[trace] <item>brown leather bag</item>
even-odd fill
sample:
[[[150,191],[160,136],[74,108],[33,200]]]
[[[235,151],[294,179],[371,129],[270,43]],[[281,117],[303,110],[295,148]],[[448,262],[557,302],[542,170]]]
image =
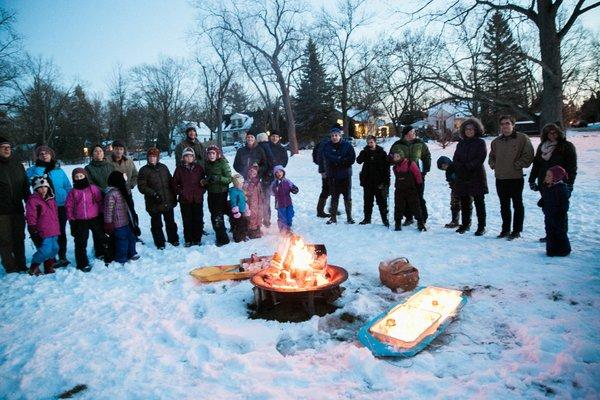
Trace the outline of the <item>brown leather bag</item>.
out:
[[[410,263],[408,259],[404,257],[394,259],[380,262],[379,267],[380,279],[383,284],[389,288],[395,291],[400,288],[403,291],[409,291],[415,289],[419,281],[419,274],[417,269]]]

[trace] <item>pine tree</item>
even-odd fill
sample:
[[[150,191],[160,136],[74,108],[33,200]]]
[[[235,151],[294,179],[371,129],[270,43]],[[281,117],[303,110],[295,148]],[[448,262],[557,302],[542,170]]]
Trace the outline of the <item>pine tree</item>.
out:
[[[247,93],[243,86],[236,82],[233,82],[230,86],[225,96],[225,102],[227,107],[231,113],[241,113],[249,110],[251,101],[250,97]]]
[[[334,117],[335,110],[334,103],[334,84],[332,79],[325,73],[325,69],[319,57],[316,46],[313,40],[309,39],[305,53],[301,79],[295,102],[295,110],[297,131],[299,140],[303,141],[314,140],[326,133],[332,124]]]
[[[497,118],[500,114],[515,113],[517,107],[528,108],[528,94],[529,74],[525,64],[526,59],[523,51],[514,38],[507,20],[500,12],[495,12],[488,22],[483,40],[484,53],[482,67],[479,73],[482,85],[482,90],[485,104],[482,108],[482,119],[488,131],[497,129]]]

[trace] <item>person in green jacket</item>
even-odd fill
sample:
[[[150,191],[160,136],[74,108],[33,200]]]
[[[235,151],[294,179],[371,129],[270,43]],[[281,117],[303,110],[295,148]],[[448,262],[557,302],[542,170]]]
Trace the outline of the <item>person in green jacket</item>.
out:
[[[227,200],[229,184],[232,182],[231,170],[228,161],[223,157],[219,147],[212,145],[207,148],[205,167],[205,171],[208,185],[207,188],[208,193],[207,197],[209,210],[211,215],[211,222],[216,235],[216,246],[222,246],[230,242],[224,223],[224,215],[229,214],[229,209]]]
[[[389,154],[389,161],[393,164],[400,162],[404,158],[408,158],[420,166],[421,173],[423,180],[422,184],[418,187],[420,204],[423,221],[424,224],[428,217],[428,213],[424,197],[425,177],[430,170],[431,164],[431,155],[427,145],[421,139],[416,137],[415,129],[409,125],[403,128],[402,133],[402,138],[394,143],[391,148]],[[409,225],[413,223],[413,216],[407,215],[403,225]]]
[[[88,165],[85,168],[89,176],[91,182],[97,186],[104,192],[107,187],[107,181],[110,174],[114,171],[114,167],[112,163],[105,159],[104,148],[99,144],[95,144],[92,149],[92,159]]]

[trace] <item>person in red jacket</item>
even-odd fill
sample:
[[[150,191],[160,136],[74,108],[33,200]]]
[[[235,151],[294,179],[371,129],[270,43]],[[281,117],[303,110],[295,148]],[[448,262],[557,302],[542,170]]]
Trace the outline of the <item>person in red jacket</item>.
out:
[[[188,247],[201,244],[202,232],[203,210],[203,198],[206,182],[206,177],[204,169],[201,165],[196,163],[196,156],[194,150],[189,147],[184,149],[182,156],[181,163],[176,167],[173,178],[174,190],[178,197],[182,216],[185,247]]]
[[[401,220],[403,215],[408,215],[412,216],[417,220],[419,231],[426,231],[425,223],[420,205],[419,186],[423,184],[423,180],[422,175],[416,163],[408,158],[397,153],[392,155],[393,165],[393,169],[395,176],[394,214],[395,222],[395,230],[399,232],[402,228]]]
[[[90,183],[84,168],[75,168],[72,173],[73,185],[73,189],[68,193],[65,205],[67,218],[70,223],[71,234],[74,239],[75,248],[76,268],[84,272],[89,272],[91,268],[87,254],[87,245],[90,231],[91,231],[93,240],[96,258],[103,257],[103,227],[100,212],[103,206],[103,198],[100,189],[96,186]]]
[[[44,272],[47,274],[54,273],[55,258],[58,252],[58,238],[60,234],[60,227],[58,217],[58,210],[50,184],[46,176],[37,176],[32,178],[32,185],[34,193],[28,199],[26,205],[26,219],[32,239],[36,247],[36,252],[33,254],[29,273],[36,276],[41,274],[40,265],[44,263]]]

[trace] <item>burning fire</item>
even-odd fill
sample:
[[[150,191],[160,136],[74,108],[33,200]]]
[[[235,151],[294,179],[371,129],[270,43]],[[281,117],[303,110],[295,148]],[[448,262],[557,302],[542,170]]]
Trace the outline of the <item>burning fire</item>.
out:
[[[421,290],[409,298],[406,302],[395,307],[369,329],[372,334],[382,341],[403,348],[412,348],[427,336],[433,333],[447,320],[455,315],[462,300],[462,291],[433,287],[428,287]]]

